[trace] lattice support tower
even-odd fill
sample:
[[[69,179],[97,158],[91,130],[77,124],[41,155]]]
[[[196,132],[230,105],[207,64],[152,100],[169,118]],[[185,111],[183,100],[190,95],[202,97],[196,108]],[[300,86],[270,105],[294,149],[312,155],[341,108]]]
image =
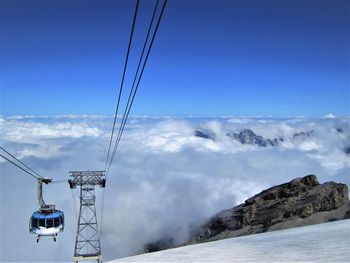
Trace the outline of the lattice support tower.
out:
[[[78,185],[80,189],[80,206],[79,213],[75,246],[74,251],[73,262],[85,261],[90,260],[94,260],[98,262],[102,262],[102,256],[98,231],[97,219],[95,205],[95,186],[105,187],[105,171],[73,171],[69,172],[72,179],[68,180],[71,189],[75,189]]]

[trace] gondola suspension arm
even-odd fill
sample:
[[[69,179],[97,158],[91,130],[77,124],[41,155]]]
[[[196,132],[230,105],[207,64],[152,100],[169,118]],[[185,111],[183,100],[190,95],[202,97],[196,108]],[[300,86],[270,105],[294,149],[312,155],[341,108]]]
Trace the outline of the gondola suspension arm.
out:
[[[46,204],[43,198],[42,184],[44,183],[47,184],[53,181],[49,178],[38,178],[37,181],[37,197],[39,205],[41,211],[51,211],[55,210],[55,206],[53,205],[46,205]]]

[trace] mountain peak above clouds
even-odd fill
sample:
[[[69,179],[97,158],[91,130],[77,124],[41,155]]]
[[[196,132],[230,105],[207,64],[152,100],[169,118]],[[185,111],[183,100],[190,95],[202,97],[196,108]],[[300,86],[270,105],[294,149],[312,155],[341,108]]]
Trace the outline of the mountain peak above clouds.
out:
[[[348,187],[344,184],[332,182],[320,183],[315,175],[308,175],[304,177],[294,179],[289,182],[274,186],[263,191],[248,199],[243,203],[232,208],[221,211],[212,217],[194,232],[188,241],[183,245],[190,245],[210,241],[214,241],[229,238],[295,227],[340,220],[350,218],[350,203],[348,195]],[[150,246],[154,252],[174,247],[170,242],[165,243],[162,239],[158,242],[154,242],[145,246],[145,252],[149,251]]]
[[[204,132],[205,131],[195,130],[194,135],[196,137],[202,138],[205,139],[210,139],[214,140],[213,136],[208,133]]]
[[[264,232],[274,230],[338,220],[346,218],[350,218],[350,203],[348,195],[348,190],[347,185],[333,182],[319,183],[316,175],[309,175],[302,178],[297,178],[289,182],[269,188],[254,196],[248,199],[243,203],[233,208],[222,211],[217,214],[201,227],[197,233],[192,238],[192,243],[216,240],[224,238]]]
[[[277,146],[279,142],[284,140],[281,138],[274,138],[273,140],[269,139],[266,139],[261,136],[255,134],[252,130],[248,129],[244,129],[238,133],[227,133],[227,136],[239,141],[242,144],[255,144],[262,147],[273,146]]]

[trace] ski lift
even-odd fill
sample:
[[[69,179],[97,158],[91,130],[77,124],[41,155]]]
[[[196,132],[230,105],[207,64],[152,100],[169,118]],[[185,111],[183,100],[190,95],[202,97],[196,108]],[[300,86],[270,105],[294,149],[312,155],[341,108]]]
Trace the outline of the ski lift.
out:
[[[37,193],[38,200],[40,208],[40,210],[34,212],[30,218],[29,227],[29,232],[37,235],[37,242],[39,242],[41,236],[51,236],[56,243],[56,237],[59,232],[63,232],[64,226],[64,212],[55,209],[55,205],[46,205],[43,199],[42,194],[42,183],[49,184],[53,179],[45,178],[38,178]]]

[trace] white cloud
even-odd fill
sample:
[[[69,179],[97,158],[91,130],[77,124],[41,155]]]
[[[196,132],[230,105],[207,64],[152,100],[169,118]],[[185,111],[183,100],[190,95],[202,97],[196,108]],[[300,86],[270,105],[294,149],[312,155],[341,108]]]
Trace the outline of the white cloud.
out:
[[[95,137],[101,136],[102,132],[99,128],[95,127],[89,127],[88,123],[82,122],[77,124],[68,122],[62,122],[50,124],[33,122],[3,121],[0,123],[2,124],[1,131],[3,138],[9,141],[17,141],[26,142],[32,139],[41,138],[62,138],[66,137],[71,138],[80,138],[84,136]]]
[[[349,118],[317,119],[267,119],[230,116],[226,118],[186,118],[137,116],[130,119],[107,179],[102,239],[103,254],[106,260],[137,253],[142,249],[144,244],[172,234],[177,242],[185,240],[193,229],[220,210],[234,206],[267,187],[312,173],[317,174],[321,182],[331,180],[349,184],[350,158],[342,150],[350,144]],[[28,118],[0,117],[2,145],[40,173],[59,179],[67,178],[69,170],[102,170],[105,164],[112,117],[66,116],[38,119],[32,116]],[[59,236],[57,243],[53,245],[51,240],[42,240],[39,246],[27,232],[27,221],[32,211],[36,209],[35,186],[32,179],[5,162],[1,162],[1,248],[3,261],[70,261],[74,243],[76,223],[68,185],[52,185],[44,188],[46,198],[65,211],[67,222],[65,232]],[[260,147],[256,145],[243,145],[225,134],[251,128],[257,134],[269,139],[284,138],[277,147]],[[212,139],[195,137],[196,129],[208,134]],[[309,135],[292,136],[297,133],[312,131]],[[102,201],[99,189],[97,195],[97,206]],[[17,254],[19,245],[23,252]]]
[[[334,119],[335,117],[335,115],[331,113],[330,113],[326,115],[322,118],[327,119]]]
[[[32,116],[17,116],[13,117],[4,117],[0,118],[0,132],[2,143],[8,145],[13,144],[22,145],[21,150],[14,153],[21,158],[28,156],[33,156],[46,159],[60,154],[60,148],[68,144],[73,140],[85,137],[98,138],[104,134],[102,130],[99,127],[93,126],[86,121],[71,122],[69,118],[59,122],[53,121],[56,118],[50,118],[48,122],[35,118],[33,120]]]

